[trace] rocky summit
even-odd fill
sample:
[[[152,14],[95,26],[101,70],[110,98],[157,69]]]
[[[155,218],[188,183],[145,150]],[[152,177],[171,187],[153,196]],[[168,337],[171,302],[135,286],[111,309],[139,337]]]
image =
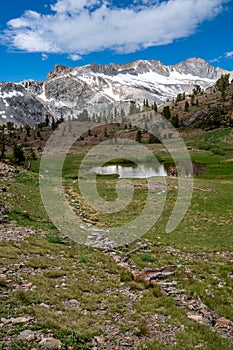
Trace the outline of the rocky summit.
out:
[[[91,64],[74,68],[58,65],[49,73],[45,81],[27,81],[16,83],[4,82],[0,84],[0,125],[10,121],[17,125],[27,124],[34,126],[45,119],[46,114],[52,116],[56,119],[61,117],[75,119],[96,115],[109,116],[128,112],[131,100],[136,101],[140,106],[146,98],[151,103],[161,104],[176,97],[180,93],[190,93],[195,85],[199,85],[203,89],[213,85],[220,76],[229,72],[223,69],[213,67],[204,60],[199,58],[190,58],[183,62],[173,65],[167,66],[157,60],[139,60],[124,64],[111,64],[107,65]]]

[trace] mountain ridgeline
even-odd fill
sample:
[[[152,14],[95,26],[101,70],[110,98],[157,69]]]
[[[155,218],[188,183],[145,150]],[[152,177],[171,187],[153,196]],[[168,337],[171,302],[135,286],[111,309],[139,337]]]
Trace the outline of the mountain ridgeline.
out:
[[[124,64],[111,64],[107,65],[91,64],[84,66],[72,68],[58,65],[49,73],[45,81],[25,81],[18,83],[4,82],[0,83],[0,124],[5,124],[9,121],[18,126],[27,124],[34,126],[44,120],[46,116],[57,118],[85,120],[89,118],[112,119],[116,116],[123,116],[128,114],[133,100],[139,109],[145,100],[151,104],[155,103],[159,105],[171,101],[179,94],[190,94],[195,86],[199,86],[204,90],[213,85],[224,74],[231,73],[223,69],[213,67],[204,60],[199,58],[191,58],[178,64],[167,66],[157,60],[139,60]]]

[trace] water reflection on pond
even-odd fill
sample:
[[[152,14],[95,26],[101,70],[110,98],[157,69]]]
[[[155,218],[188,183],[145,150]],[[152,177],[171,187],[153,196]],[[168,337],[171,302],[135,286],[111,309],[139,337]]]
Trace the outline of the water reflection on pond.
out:
[[[200,175],[206,173],[206,170],[199,164],[194,162],[192,163],[193,169],[190,173],[190,163],[183,162],[181,167],[176,167],[170,164],[159,164],[157,168],[147,165],[117,165],[105,165],[101,167],[94,167],[90,169],[90,171],[100,175],[108,175],[117,174],[121,178],[148,178],[156,176],[178,176],[178,169],[182,170],[181,171],[181,176],[190,177],[194,175]]]
[[[134,166],[112,165],[108,165],[100,167],[95,167],[91,169],[91,172],[94,172],[100,175],[108,175],[115,174],[119,175],[120,178],[147,178],[157,176],[167,176],[168,174],[163,164],[155,168],[148,166],[142,165],[138,166]]]

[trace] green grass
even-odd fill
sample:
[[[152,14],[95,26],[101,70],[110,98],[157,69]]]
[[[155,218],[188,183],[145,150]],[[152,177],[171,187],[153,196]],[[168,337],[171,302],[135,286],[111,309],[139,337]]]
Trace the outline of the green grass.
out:
[[[48,242],[58,244],[63,244],[64,242],[60,236],[58,235],[48,235],[47,238]]]
[[[221,129],[199,134],[189,134],[186,138],[184,135],[184,137],[186,144],[194,148],[204,150],[211,151],[215,154],[220,155],[228,155],[233,154],[233,139],[232,128],[228,128],[230,129]]]
[[[14,290],[8,295],[1,293],[1,304],[0,317],[8,318],[28,314],[34,316],[39,328],[44,331],[52,329],[55,336],[62,341],[62,347],[72,346],[76,349],[91,349],[91,339],[96,335],[108,336],[103,332],[106,322],[116,324],[122,334],[130,330],[138,337],[149,337],[144,341],[144,349],[193,350],[201,344],[204,350],[232,349],[228,341],[210,331],[208,327],[196,324],[187,319],[186,311],[177,306],[174,299],[164,296],[158,285],[152,286],[134,278],[131,272],[115,264],[112,259],[100,250],[78,245],[62,237],[45,212],[40,196],[38,177],[39,161],[33,163],[32,171],[16,174],[14,182],[1,185],[7,187],[7,192],[2,194],[1,200],[10,211],[10,218],[19,224],[41,230],[41,235],[32,236],[21,242],[0,242],[0,257],[3,264],[13,271],[20,262],[24,260],[24,265],[13,282],[17,283],[22,279],[31,282],[36,287],[32,290]],[[130,258],[139,269],[148,268],[156,268],[170,264],[181,265],[173,277],[167,279],[177,281],[179,287],[195,298],[200,298],[211,309],[216,311],[219,315],[233,320],[232,309],[232,298],[233,284],[228,275],[232,270],[232,262],[229,254],[224,256],[224,251],[232,252],[233,244],[232,236],[233,170],[232,135],[230,129],[187,137],[187,145],[192,146],[191,157],[195,162],[203,164],[208,173],[195,177],[193,197],[189,208],[183,220],[173,233],[166,234],[165,228],[175,203],[177,179],[167,178],[168,190],[165,207],[161,216],[152,228],[141,239],[127,247],[128,251],[145,242],[149,245],[146,251],[139,251],[131,254]],[[135,189],[132,201],[124,211],[112,215],[101,213],[90,208],[80,194],[77,179],[77,170],[84,155],[90,147],[81,147],[73,150],[66,159],[63,170],[64,182],[67,192],[77,199],[79,205],[76,211],[100,227],[108,226],[113,227],[132,221],[142,210],[147,197],[146,180],[133,180]],[[184,325],[184,331],[176,334],[176,345],[172,347],[149,338],[151,331],[147,321],[153,314],[163,314],[169,316],[164,324]],[[119,180],[116,176],[97,176],[97,186],[100,196],[108,201],[114,201],[116,197],[116,185]],[[148,145],[160,161],[168,162],[172,159],[169,154],[163,152],[162,145]],[[129,312],[130,297],[121,292],[122,288],[141,296],[131,305],[133,312]],[[66,308],[66,302],[75,298],[78,302],[77,308]],[[11,347],[17,349],[26,349],[25,344],[16,341]],[[9,285],[4,283],[0,287],[0,291],[6,291]],[[222,148],[223,152],[216,152],[213,148]],[[12,332],[19,332],[21,328],[15,327]],[[209,144],[213,147],[207,150],[203,147]],[[5,332],[0,332],[0,343]],[[49,309],[40,305],[42,303],[49,305]]]
[[[153,262],[155,261],[155,257],[150,254],[146,253],[142,253],[140,257],[142,261],[149,262]]]

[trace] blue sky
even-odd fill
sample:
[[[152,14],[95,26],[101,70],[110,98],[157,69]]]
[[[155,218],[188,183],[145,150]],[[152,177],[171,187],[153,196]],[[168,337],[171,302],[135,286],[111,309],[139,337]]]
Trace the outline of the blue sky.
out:
[[[180,62],[190,57],[202,57],[211,64],[233,71],[233,0],[117,0],[8,0],[1,5],[0,18],[0,81],[20,81],[26,79],[44,80],[55,64],[63,64],[71,67],[93,63],[107,64],[112,63],[123,63],[139,59],[154,59],[159,60],[168,65]]]

